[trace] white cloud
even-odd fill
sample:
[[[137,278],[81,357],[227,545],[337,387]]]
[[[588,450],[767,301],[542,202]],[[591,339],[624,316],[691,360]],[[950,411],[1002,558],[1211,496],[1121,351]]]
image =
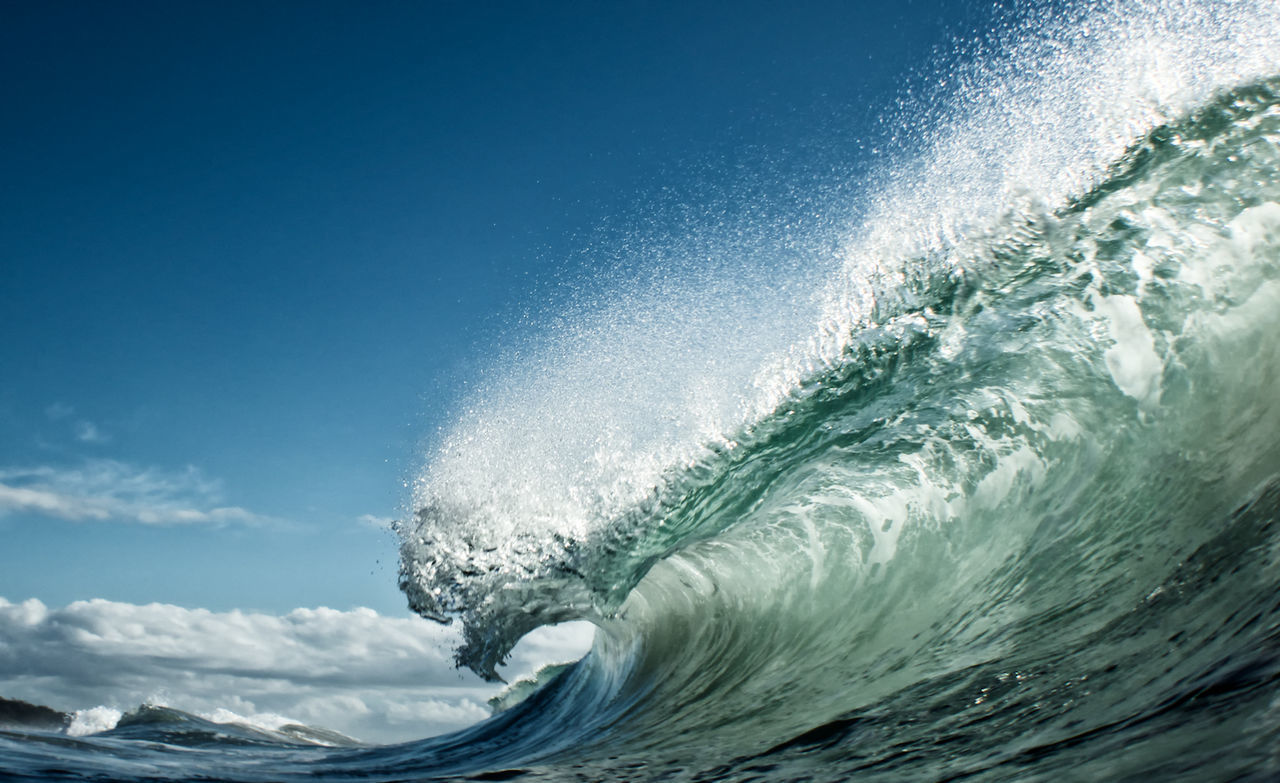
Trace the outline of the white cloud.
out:
[[[488,709],[481,707],[473,701],[467,700],[457,703],[436,699],[428,699],[423,701],[397,703],[389,705],[388,715],[392,720],[414,724],[455,723],[462,727],[483,719],[490,714]]]
[[[86,420],[81,420],[76,423],[75,428],[75,435],[78,440],[85,443],[93,443],[98,444],[110,441],[110,436],[105,433],[94,423]]]
[[[28,468],[0,468],[0,515],[21,513],[55,517],[74,521],[115,520],[155,525],[245,523],[267,522],[271,520],[240,507],[221,505],[221,483],[208,479],[193,465],[181,471],[165,471],[154,468],[142,468],[113,460],[88,460],[79,468],[32,467]]]
[[[0,482],[0,514],[15,512],[26,512],[77,520],[88,519],[107,519],[110,515],[109,511],[93,499],[70,497],[46,490],[11,486]]]
[[[525,635],[512,651],[507,664],[500,668],[500,672],[508,682],[532,675],[541,667],[549,663],[564,663],[580,659],[590,648],[595,636],[595,627],[587,621],[576,621],[541,627]]]
[[[369,514],[365,514],[360,516],[357,520],[360,524],[369,527],[380,530],[393,530],[396,520],[391,517],[385,517]]]
[[[109,442],[111,438],[109,434],[105,432],[95,423],[86,419],[79,419],[73,422],[67,421],[76,414],[76,409],[72,406],[62,402],[54,402],[46,407],[44,411],[48,420],[52,422],[66,422],[70,427],[75,439],[83,443],[98,444]]]
[[[489,715],[484,703],[500,689],[452,667],[452,651],[458,640],[455,631],[415,617],[391,618],[369,610],[297,609],[284,615],[190,609],[164,604],[137,605],[100,600],[80,601],[55,610],[34,599],[14,604],[0,597],[0,694],[72,711],[101,705],[123,711],[149,700],[194,713],[212,715],[227,710],[242,715],[274,715],[376,741],[409,740],[462,728]],[[532,655],[546,655],[540,663],[577,658],[583,650],[557,647],[564,632],[553,629],[539,634],[520,658],[521,667],[534,665]]]

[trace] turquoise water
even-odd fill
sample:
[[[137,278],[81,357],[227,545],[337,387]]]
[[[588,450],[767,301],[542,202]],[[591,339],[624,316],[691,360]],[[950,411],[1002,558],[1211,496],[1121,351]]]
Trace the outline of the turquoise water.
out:
[[[1268,780],[1280,775],[1280,156],[1280,12],[1266,3],[1123,3],[1042,17],[1006,34],[997,52],[951,74],[963,87],[921,128],[924,153],[888,165],[842,242],[838,264],[809,293],[774,311],[761,306],[797,281],[779,278],[750,298],[639,290],[590,312],[477,395],[430,455],[414,490],[415,514],[402,524],[402,587],[421,615],[464,624],[458,662],[487,677],[524,633],[548,623],[587,618],[599,627],[593,651],[518,704],[459,734],[391,747],[328,749],[213,736],[182,714],[82,739],[0,732],[3,769],[37,778],[693,780]]]

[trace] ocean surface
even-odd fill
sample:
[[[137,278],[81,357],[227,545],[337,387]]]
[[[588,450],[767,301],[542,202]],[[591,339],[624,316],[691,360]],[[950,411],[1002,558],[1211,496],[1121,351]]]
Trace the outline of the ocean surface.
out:
[[[17,780],[522,780],[805,781],[1274,780],[1280,778],[1280,5],[1230,2],[1098,3],[1025,15],[948,67],[942,102],[900,104],[904,141],[886,154],[820,275],[766,268],[741,278],[637,287],[570,314],[511,366],[491,372],[428,457],[413,491],[413,513],[401,523],[401,586],[420,615],[463,626],[458,663],[486,677],[527,631],[582,618],[598,626],[592,651],[503,697],[493,718],[455,734],[392,746],[366,746],[314,728],[223,725],[172,710],[144,707],[97,733],[38,728],[0,730],[0,777]]]

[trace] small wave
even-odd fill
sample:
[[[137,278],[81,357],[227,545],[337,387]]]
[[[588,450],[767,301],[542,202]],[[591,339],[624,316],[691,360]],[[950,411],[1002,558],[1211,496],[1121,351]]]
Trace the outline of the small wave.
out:
[[[531,675],[514,680],[498,694],[490,698],[487,703],[492,713],[496,714],[509,709],[524,701],[537,691],[555,678],[575,665],[576,661],[547,664]]]
[[[75,711],[71,722],[66,731],[69,736],[78,737],[96,734],[114,729],[122,718],[124,713],[117,709],[105,706],[99,706]]]

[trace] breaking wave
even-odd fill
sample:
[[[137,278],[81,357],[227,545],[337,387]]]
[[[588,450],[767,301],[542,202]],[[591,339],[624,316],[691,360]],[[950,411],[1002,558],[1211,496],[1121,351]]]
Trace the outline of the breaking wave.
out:
[[[764,780],[1077,779],[1264,779],[1280,773],[1280,712],[1275,708],[1280,659],[1280,121],[1280,9],[1271,2],[1116,2],[1045,8],[1002,31],[948,70],[940,108],[908,99],[899,107],[904,133],[826,261],[804,268],[744,257],[733,275],[654,275],[575,312],[493,369],[433,449],[414,488],[413,513],[401,525],[401,585],[419,614],[464,628],[458,662],[487,677],[530,629],[577,618],[597,625],[595,646],[582,661],[512,690],[490,720],[451,736],[401,746],[215,759],[203,774],[235,779],[361,778]]]

